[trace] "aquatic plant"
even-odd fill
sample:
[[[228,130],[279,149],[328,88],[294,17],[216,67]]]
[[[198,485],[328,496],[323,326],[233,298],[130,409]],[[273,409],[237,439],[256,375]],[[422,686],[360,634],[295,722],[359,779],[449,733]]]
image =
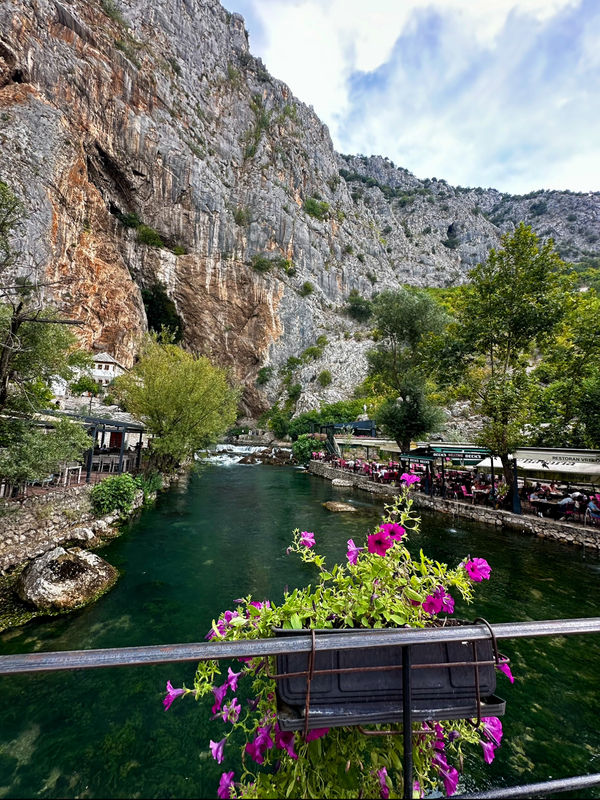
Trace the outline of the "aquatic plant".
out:
[[[426,557],[421,550],[418,559],[413,559],[405,545],[408,535],[419,530],[419,519],[412,510],[410,487],[419,477],[405,473],[399,496],[386,509],[385,517],[361,546],[348,539],[347,563],[327,568],[324,557],[316,551],[318,536],[312,531],[295,531],[288,551],[318,569],[318,577],[310,586],[286,592],[280,605],[247,597],[237,601],[237,608],[223,612],[214,622],[206,638],[213,640],[263,639],[274,636],[273,629],[424,627],[442,623],[437,615],[454,613],[454,592],[471,603],[474,585],[490,578],[491,568],[484,558],[467,556],[454,569]],[[318,728],[303,732],[282,730],[278,720],[275,681],[270,676],[269,657],[241,658],[242,667],[238,673],[230,669],[223,683],[218,660],[199,663],[193,688],[174,689],[168,681],[164,705],[167,710],[178,696],[213,697],[212,716],[225,724],[224,738],[209,743],[211,755],[220,764],[229,762],[242,772],[237,779],[234,770],[223,771],[217,792],[219,798],[322,797],[401,797],[403,792],[403,753],[397,739],[365,737],[356,727]],[[485,762],[490,763],[502,738],[502,726],[498,717],[483,717],[478,725],[476,720],[421,721],[413,723],[414,798],[443,788],[447,795],[455,794],[464,758],[471,746],[481,745]],[[243,711],[237,696],[239,681],[247,681],[251,697]],[[497,667],[512,681],[508,660],[502,657]],[[401,725],[394,723],[384,727],[401,730]]]

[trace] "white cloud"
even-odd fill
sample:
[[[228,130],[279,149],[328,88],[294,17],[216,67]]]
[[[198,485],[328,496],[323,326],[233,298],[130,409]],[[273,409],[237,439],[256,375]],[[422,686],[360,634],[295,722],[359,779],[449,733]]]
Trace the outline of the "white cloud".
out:
[[[262,57],[271,73],[288,83],[298,98],[312,106],[329,127],[336,147],[343,152],[380,153],[422,177],[435,175],[461,185],[494,185],[506,191],[520,192],[542,187],[589,191],[600,189],[597,143],[600,139],[600,3],[590,0],[343,0],[224,0],[231,10],[251,10],[251,20],[261,25],[256,48],[250,26],[251,49]]]

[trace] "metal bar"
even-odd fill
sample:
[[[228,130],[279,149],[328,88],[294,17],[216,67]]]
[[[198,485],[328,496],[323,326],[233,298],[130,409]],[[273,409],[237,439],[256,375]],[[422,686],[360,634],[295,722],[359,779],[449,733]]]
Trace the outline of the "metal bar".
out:
[[[467,794],[455,795],[453,800],[492,800],[496,798],[503,800],[507,798],[528,798],[534,796],[543,796],[548,794],[581,789],[585,789],[600,785],[600,774],[591,774],[593,775],[580,776],[509,787]]]
[[[411,800],[413,795],[413,753],[412,730],[412,694],[411,645],[402,648],[402,660],[403,670],[402,674],[403,708],[403,787],[403,794],[404,800]]]
[[[291,652],[311,652],[311,640],[309,635],[289,636],[257,640],[224,641],[85,650],[26,653],[0,656],[0,674],[151,664],[245,657],[260,657],[290,653]],[[472,625],[419,629],[372,629],[368,631],[345,630],[333,633],[317,631],[316,651],[356,649],[384,646],[399,646],[425,643],[490,639],[490,634],[486,625]],[[497,639],[525,638],[549,636],[600,633],[600,617],[574,619],[502,623],[490,626]]]

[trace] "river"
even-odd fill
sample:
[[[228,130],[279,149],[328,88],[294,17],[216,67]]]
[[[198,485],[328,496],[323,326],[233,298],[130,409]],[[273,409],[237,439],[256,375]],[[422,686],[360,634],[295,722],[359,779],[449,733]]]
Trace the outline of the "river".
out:
[[[116,586],[95,604],[72,615],[35,622],[0,635],[0,653],[142,645],[202,641],[214,618],[243,594],[280,601],[284,589],[311,580],[311,569],[285,553],[294,527],[315,531],[319,548],[331,561],[344,559],[347,539],[361,540],[367,528],[375,526],[383,508],[365,493],[351,493],[295,468],[210,463],[160,496],[155,506],[142,512],[101,554],[123,573]],[[193,684],[194,664],[167,665],[0,677],[0,797],[19,798],[175,798],[214,797],[221,769],[210,757],[208,740],[220,738],[218,725],[192,699],[177,700],[167,713],[161,703],[167,678],[176,686]],[[504,740],[493,764],[487,767],[479,755],[467,763],[461,788],[467,790],[600,772],[600,729],[597,706],[600,669],[600,636],[505,641],[500,648],[511,657],[515,685],[499,675],[497,694],[507,699]],[[478,586],[475,602],[468,609],[457,603],[457,614],[467,618],[485,616],[490,622],[598,616],[600,563],[595,555],[535,538],[451,518],[426,515],[420,533],[413,536],[409,548],[454,565],[465,555],[485,557],[492,567],[491,580]],[[360,510],[355,514],[332,514],[320,505],[331,498],[350,501]]]

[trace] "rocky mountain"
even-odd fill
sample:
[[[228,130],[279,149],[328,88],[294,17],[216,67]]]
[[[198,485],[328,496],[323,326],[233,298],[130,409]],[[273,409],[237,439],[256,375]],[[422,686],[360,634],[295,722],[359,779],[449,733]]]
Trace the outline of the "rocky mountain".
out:
[[[544,237],[552,235],[566,258],[594,263],[600,252],[600,193],[541,192],[518,198],[489,189],[453,187],[438,178],[421,180],[381,156],[345,156],[335,153],[328,131],[311,108],[303,104],[251,54],[243,19],[212,0],[6,0],[0,7],[0,177],[23,199],[28,216],[15,241],[22,251],[18,270],[43,273],[49,298],[66,312],[86,322],[80,334],[88,347],[111,352],[123,363],[132,363],[141,334],[147,329],[147,307],[153,301],[153,315],[179,315],[186,345],[229,366],[245,388],[245,411],[254,415],[274,401],[280,391],[279,368],[304,385],[297,410],[345,396],[365,374],[368,332],[341,312],[351,289],[366,297],[400,283],[422,286],[453,286],[465,280],[469,269],[498,244],[500,235],[523,219]],[[318,379],[325,368],[331,373],[331,383]]]

